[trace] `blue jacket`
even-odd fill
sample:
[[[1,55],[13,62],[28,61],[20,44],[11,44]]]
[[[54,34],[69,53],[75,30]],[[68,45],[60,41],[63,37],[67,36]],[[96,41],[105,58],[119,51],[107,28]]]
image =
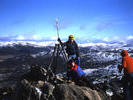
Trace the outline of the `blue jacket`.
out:
[[[75,75],[73,75],[77,78],[79,78],[85,75],[84,71],[82,70],[80,66],[76,66],[78,67],[74,70],[73,71]]]

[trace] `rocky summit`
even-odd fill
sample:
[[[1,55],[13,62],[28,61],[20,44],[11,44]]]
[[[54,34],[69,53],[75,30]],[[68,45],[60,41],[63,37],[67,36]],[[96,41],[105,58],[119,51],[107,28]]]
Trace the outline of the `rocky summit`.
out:
[[[45,69],[38,66],[33,66],[30,71],[22,76],[19,81],[18,80],[14,87],[14,88],[9,89],[1,90],[1,99],[4,100],[108,100],[106,99],[110,100],[112,99],[108,96],[107,96],[105,92],[99,89],[95,88],[95,86],[91,87],[87,86],[87,84],[91,84],[89,82],[82,86],[80,81],[79,82],[77,85],[75,82],[67,82],[65,79],[65,77],[63,77],[56,75],[49,70],[49,71]],[[82,81],[81,79],[82,83],[86,81]]]
[[[4,100],[117,100],[123,97],[120,96],[122,95],[116,94],[113,96],[112,97],[108,95],[107,94],[105,91],[105,87],[108,88],[106,84],[100,86],[92,84],[90,79],[86,77],[82,80],[80,80],[77,82],[69,82],[66,80],[66,76],[55,75],[52,71],[52,70],[41,67],[37,65],[30,67],[30,70],[20,77],[17,81],[13,80],[15,82],[12,84],[8,83],[9,85],[4,87],[9,87],[7,88],[2,88],[0,92],[1,94],[1,99]]]

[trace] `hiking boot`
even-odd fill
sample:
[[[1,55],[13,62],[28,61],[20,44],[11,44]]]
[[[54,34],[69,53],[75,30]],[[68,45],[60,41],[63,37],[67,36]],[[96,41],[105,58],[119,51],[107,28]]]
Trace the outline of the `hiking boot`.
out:
[[[72,83],[72,80],[67,80],[68,83]]]

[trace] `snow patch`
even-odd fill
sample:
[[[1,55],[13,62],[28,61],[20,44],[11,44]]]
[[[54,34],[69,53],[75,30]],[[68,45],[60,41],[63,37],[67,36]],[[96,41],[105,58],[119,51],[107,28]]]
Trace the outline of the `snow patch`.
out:
[[[99,69],[85,69],[84,71],[86,75],[86,76]]]

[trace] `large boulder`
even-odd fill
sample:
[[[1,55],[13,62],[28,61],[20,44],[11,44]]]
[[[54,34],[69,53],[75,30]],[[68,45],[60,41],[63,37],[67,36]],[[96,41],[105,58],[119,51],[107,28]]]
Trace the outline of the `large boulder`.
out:
[[[73,84],[60,84],[56,86],[54,91],[54,95],[56,99],[57,100],[112,100],[103,92],[98,92],[95,90],[93,90],[87,87],[78,86]]]

